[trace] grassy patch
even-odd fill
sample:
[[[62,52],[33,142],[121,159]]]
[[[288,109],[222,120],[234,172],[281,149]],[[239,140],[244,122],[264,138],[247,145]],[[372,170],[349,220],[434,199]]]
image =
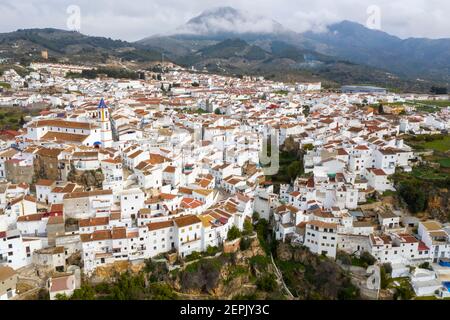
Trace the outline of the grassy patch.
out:
[[[441,166],[441,167],[446,168],[450,168],[450,158],[444,158],[446,159],[441,159],[437,161]]]
[[[422,150],[426,149],[433,150],[439,152],[445,152],[450,150],[450,135],[435,134],[437,135],[410,135],[405,137],[406,143],[410,145],[417,150]]]
[[[448,175],[436,169],[434,169],[430,167],[421,166],[419,167],[415,167],[411,173],[412,176],[419,179],[424,180],[442,180],[447,179]]]
[[[450,106],[450,101],[448,100],[428,100],[420,101],[416,100],[412,103],[416,104],[430,106],[434,106],[438,107],[443,108]]]
[[[450,136],[447,135],[447,136],[442,137],[442,139],[437,139],[432,141],[428,141],[422,144],[426,149],[430,149],[441,152],[445,152],[450,150]]]

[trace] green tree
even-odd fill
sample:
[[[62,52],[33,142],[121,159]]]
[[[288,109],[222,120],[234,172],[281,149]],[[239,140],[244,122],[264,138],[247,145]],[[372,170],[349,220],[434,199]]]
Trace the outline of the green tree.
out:
[[[301,174],[302,174],[302,169],[303,169],[300,161],[293,161],[287,168],[287,173],[292,182],[295,178]]]
[[[389,283],[389,276],[386,268],[384,265],[380,267],[380,288],[382,289],[386,289]]]
[[[399,194],[401,198],[405,201],[407,205],[409,210],[413,213],[417,213],[421,212],[425,210],[427,206],[427,198],[425,193],[421,187],[416,183],[407,182],[405,181],[400,184],[399,190]]]
[[[245,219],[243,226],[243,235],[249,235],[253,233],[253,226],[252,222],[248,219]]]
[[[260,290],[268,292],[272,292],[276,290],[277,286],[277,283],[274,275],[272,274],[265,274],[256,281],[257,288]]]
[[[50,298],[48,290],[44,288],[41,288],[38,293],[38,300],[50,300]]]
[[[365,251],[360,255],[360,260],[365,264],[368,266],[375,264],[376,260],[369,252]]]
[[[156,284],[151,284],[149,289],[151,297],[154,300],[176,300],[177,298],[177,294],[173,292],[173,290],[167,284],[163,283],[154,283]]]
[[[221,115],[222,114],[220,108],[216,108],[214,111],[215,114],[217,115]]]
[[[241,237],[241,233],[239,229],[235,226],[232,226],[229,230],[227,234],[227,240],[231,241],[236,239],[240,237]]]
[[[338,251],[336,256],[336,260],[340,261],[343,265],[351,265],[352,263],[352,259],[350,255],[344,251]]]
[[[303,109],[303,113],[305,117],[308,117],[310,113],[310,107],[308,106],[304,106]]]
[[[87,285],[81,285],[80,289],[76,289],[70,299],[73,300],[95,300],[95,291],[91,286]]]
[[[56,300],[70,300],[69,297],[68,298],[66,294],[58,294],[55,296]]]
[[[145,291],[145,282],[143,274],[140,274],[136,276],[132,276],[129,272],[127,272],[120,275],[118,279],[114,284],[112,289],[112,293],[111,298],[115,300],[139,300],[144,297]]]

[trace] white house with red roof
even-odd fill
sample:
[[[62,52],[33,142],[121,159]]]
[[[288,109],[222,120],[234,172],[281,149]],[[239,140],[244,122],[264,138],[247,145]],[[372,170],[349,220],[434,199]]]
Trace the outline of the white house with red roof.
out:
[[[374,189],[379,192],[383,192],[387,190],[395,190],[395,189],[392,182],[388,180],[388,175],[383,169],[373,168],[368,168],[366,171],[365,177],[367,180],[367,184]]]

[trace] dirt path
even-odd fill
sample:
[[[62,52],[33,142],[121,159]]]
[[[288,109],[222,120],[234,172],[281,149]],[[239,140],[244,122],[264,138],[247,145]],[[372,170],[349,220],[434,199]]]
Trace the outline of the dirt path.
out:
[[[275,275],[277,276],[279,283],[281,283],[284,289],[288,295],[290,299],[295,299],[295,297],[291,292],[285,283],[281,272],[279,270],[275,262],[272,254],[270,254],[271,261],[273,266],[274,266],[275,271]]]

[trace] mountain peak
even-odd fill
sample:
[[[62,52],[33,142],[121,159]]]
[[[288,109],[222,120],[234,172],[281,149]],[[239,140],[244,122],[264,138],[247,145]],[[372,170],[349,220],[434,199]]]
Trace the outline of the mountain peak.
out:
[[[237,16],[241,13],[238,10],[232,7],[228,6],[220,6],[216,7],[213,7],[202,12],[198,17],[204,16],[206,15],[211,16],[213,15],[218,16],[227,16],[225,15],[234,16],[232,15]]]
[[[384,37],[388,38],[392,40],[399,40],[399,38],[391,35],[381,30],[368,28],[368,27],[360,23],[347,20],[342,21],[331,25],[327,28],[333,32],[339,32],[344,33],[348,35],[354,35],[352,36],[359,35],[364,37],[369,35],[371,36]]]
[[[206,10],[199,15],[191,19],[184,25],[176,29],[176,34],[210,35],[208,36],[226,35],[226,37],[231,37],[232,35],[245,34],[275,34],[287,31],[281,24],[270,18],[259,16],[227,6],[216,7]]]

